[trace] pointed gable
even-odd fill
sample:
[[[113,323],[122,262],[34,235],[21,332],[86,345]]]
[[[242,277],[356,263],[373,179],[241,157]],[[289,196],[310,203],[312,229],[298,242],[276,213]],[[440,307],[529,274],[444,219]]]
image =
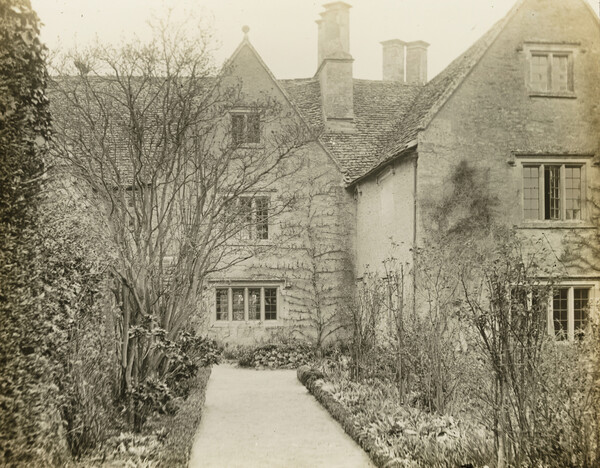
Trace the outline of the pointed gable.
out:
[[[379,150],[379,157],[359,178],[366,175],[375,169],[393,159],[408,148],[416,146],[419,132],[425,129],[473,70],[506,27],[520,11],[531,10],[532,14],[540,7],[533,3],[539,0],[519,0],[510,11],[476,42],[433,79],[423,87],[418,92],[408,108],[395,123],[394,127],[384,140]],[[554,3],[547,8],[552,8],[557,24],[560,24],[562,12],[568,2],[572,8],[579,6],[586,9],[596,22],[600,24],[598,17],[585,0],[548,0],[547,4]],[[532,31],[532,38],[536,35]]]

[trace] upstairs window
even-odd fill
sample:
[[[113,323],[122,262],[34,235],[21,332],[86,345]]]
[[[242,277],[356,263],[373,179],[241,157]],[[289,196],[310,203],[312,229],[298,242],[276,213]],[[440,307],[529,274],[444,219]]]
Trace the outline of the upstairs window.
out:
[[[269,198],[261,196],[259,197],[240,197],[239,201],[240,205],[240,214],[242,225],[241,235],[244,239],[257,240],[265,240],[269,238],[269,227],[268,223],[269,213]]]
[[[580,164],[523,164],[523,215],[526,220],[581,220],[584,201],[583,196],[583,178],[584,166]]]
[[[573,77],[574,61],[574,48],[560,44],[526,44],[525,47],[527,55],[528,79],[528,84],[530,95],[539,96],[574,97],[574,81]]]
[[[269,197],[265,196],[242,196],[228,203],[225,209],[226,222],[229,229],[235,232],[236,237],[246,240],[265,240],[269,239]]]
[[[531,90],[541,92],[552,92],[557,93],[573,91],[573,85],[570,70],[570,54],[533,53],[531,59]]]
[[[231,114],[232,124],[232,136],[234,144],[239,145],[261,143],[261,127],[260,114],[257,112],[237,112]]]

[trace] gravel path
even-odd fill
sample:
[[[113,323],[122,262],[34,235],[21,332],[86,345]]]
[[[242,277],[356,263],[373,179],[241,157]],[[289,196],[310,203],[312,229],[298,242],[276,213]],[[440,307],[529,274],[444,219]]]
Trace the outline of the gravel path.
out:
[[[240,467],[283,468],[318,467],[369,468],[374,466],[364,451],[349,437],[296,378],[296,372],[292,370],[258,371],[222,364],[213,368],[207,390],[204,412],[192,451],[190,468],[233,468]]]

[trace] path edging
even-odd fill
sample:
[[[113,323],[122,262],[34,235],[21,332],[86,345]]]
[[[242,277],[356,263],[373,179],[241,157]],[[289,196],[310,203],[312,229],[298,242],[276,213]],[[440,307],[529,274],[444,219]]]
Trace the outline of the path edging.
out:
[[[353,422],[352,413],[336,400],[330,392],[323,388],[325,375],[317,369],[305,365],[297,369],[297,378],[341,426],[344,430],[368,455],[378,468],[392,468],[401,466],[398,460],[391,457],[377,446],[374,439],[367,434],[361,432],[360,428]]]

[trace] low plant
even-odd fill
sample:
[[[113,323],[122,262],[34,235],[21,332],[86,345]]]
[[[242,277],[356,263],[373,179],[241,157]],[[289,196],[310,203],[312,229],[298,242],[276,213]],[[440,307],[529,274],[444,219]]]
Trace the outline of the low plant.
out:
[[[393,381],[383,381],[371,377],[358,382],[351,380],[347,364],[336,368],[328,361],[325,367],[317,368],[301,367],[298,371],[298,378],[315,396],[344,428],[348,434],[358,442],[378,466],[427,467],[462,466],[470,463],[481,467],[493,458],[493,441],[490,433],[482,426],[471,420],[440,415],[402,404],[399,395],[399,390]]]
[[[201,367],[192,379],[190,392],[187,398],[176,397],[169,401],[170,410],[160,414],[156,412],[150,414],[140,432],[132,432],[125,430],[113,430],[113,434],[106,440],[101,450],[90,453],[75,466],[83,468],[106,466],[165,467],[188,467],[189,460],[193,443],[202,415],[206,389],[211,372],[211,367]]]
[[[266,368],[276,369],[277,368],[285,368],[292,369],[312,362],[315,358],[315,351],[313,346],[309,343],[296,341],[280,344],[270,344],[262,345],[256,348],[247,350],[240,355],[238,359],[238,364],[243,367]]]

